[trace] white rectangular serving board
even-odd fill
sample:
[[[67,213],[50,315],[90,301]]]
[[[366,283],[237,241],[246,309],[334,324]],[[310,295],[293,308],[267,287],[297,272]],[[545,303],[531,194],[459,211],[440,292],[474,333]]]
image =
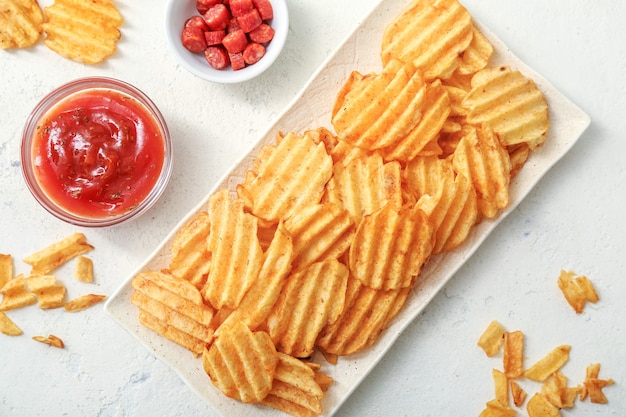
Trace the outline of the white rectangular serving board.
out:
[[[267,407],[245,404],[227,398],[214,387],[202,368],[201,358],[196,358],[188,351],[140,325],[136,308],[130,302],[132,292],[131,281],[135,274],[144,270],[158,270],[167,266],[170,259],[170,247],[176,233],[197,212],[206,208],[209,196],[217,190],[227,187],[233,189],[243,178],[261,147],[274,142],[277,132],[302,132],[320,127],[332,128],[330,115],[337,93],[351,72],[355,69],[363,74],[380,70],[382,66],[379,55],[384,27],[407,7],[409,0],[381,2],[314,75],[295,100],[250,150],[176,227],[153,253],[121,286],[107,301],[104,308],[117,322],[157,356],[175,370],[188,386],[223,416],[284,416],[285,414]],[[323,416],[332,416],[381,359],[404,329],[425,307],[475,251],[496,226],[516,207],[542,177],[574,144],[590,123],[589,117],[538,74],[522,62],[495,36],[485,27],[475,22],[496,48],[489,65],[507,65],[534,79],[539,88],[545,95],[549,104],[551,125],[549,134],[544,146],[534,152],[524,167],[511,184],[510,206],[495,219],[483,221],[476,226],[466,242],[454,251],[431,258],[403,308],[373,347],[361,353],[341,358],[336,365],[329,365],[322,358],[323,371],[335,379],[323,401]]]

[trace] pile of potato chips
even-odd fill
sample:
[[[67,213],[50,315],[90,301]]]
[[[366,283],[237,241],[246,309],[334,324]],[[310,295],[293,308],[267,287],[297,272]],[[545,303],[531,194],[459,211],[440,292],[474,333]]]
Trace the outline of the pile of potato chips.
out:
[[[42,10],[36,0],[0,0],[0,49],[32,47],[45,33],[44,44],[57,53],[67,58],[87,64],[95,64],[103,61],[115,52],[117,42],[121,36],[119,28],[123,22],[121,15],[111,0],[93,0],[89,1],[69,0],[57,0],[50,6]]]
[[[143,271],[134,278],[132,301],[138,308],[141,323],[202,357],[204,369],[216,387],[229,397],[245,402],[269,405],[298,417],[321,414],[323,393],[332,381],[310,357],[318,349],[331,364],[340,356],[354,354],[372,346],[404,304],[430,257],[461,245],[478,222],[495,217],[508,206],[510,179],[521,169],[532,151],[544,143],[549,128],[548,103],[533,81],[513,68],[488,66],[494,48],[474,24],[468,11],[456,0],[415,0],[386,29],[381,43],[381,72],[362,74],[355,70],[337,93],[330,122],[332,129],[314,126],[303,132],[280,133],[273,144],[262,147],[241,184],[212,193],[207,207],[190,219],[174,238],[169,266],[161,271]]]
[[[76,259],[74,276],[78,281],[89,283],[93,282],[93,263],[91,259],[82,255],[95,248],[86,241],[85,235],[81,233],[75,233],[51,245],[26,257],[23,261],[32,267],[29,275],[21,274],[14,276],[13,257],[8,254],[0,254],[0,293],[2,297],[0,304],[0,332],[10,336],[19,336],[24,332],[7,316],[6,312],[31,305],[37,304],[39,308],[46,310],[63,307],[66,312],[76,312],[81,311],[103,301],[107,297],[99,294],[85,294],[66,302],[67,289],[65,285],[58,281],[55,270],[72,259]],[[60,348],[64,347],[63,341],[54,334],[47,337],[33,336],[34,340]]]

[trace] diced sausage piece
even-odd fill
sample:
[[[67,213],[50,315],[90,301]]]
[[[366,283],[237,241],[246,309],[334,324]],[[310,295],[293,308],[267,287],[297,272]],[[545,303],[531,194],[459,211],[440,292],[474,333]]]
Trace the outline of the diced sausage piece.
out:
[[[237,17],[243,16],[245,14],[251,11],[254,7],[252,0],[230,0],[229,4],[232,16]]]
[[[241,28],[238,22],[237,18],[234,17],[230,19],[226,32],[229,33],[239,29],[241,29]]]
[[[243,52],[243,56],[244,60],[247,65],[251,65],[257,63],[265,54],[266,50],[264,46],[259,43],[253,42],[247,45]]]
[[[198,15],[195,15],[188,19],[185,23],[184,27],[196,27],[204,31],[208,30],[208,28],[205,21],[203,17]]]
[[[217,4],[219,4],[223,2],[222,0],[197,0],[196,3],[196,8],[201,15],[203,15],[213,6]]]
[[[258,10],[261,17],[264,21],[268,20],[273,19],[273,8],[271,4],[270,0],[252,0],[254,7]]]
[[[206,42],[207,46],[221,45],[226,33],[222,30],[223,31],[208,31],[204,32]]]
[[[181,36],[182,43],[185,48],[192,52],[201,52],[207,48],[204,31],[196,27],[187,27],[183,29]]]
[[[205,57],[208,63],[214,68],[220,70],[226,68],[229,64],[229,57],[227,51],[221,46],[208,46],[205,51]]]
[[[273,28],[269,24],[263,23],[255,29],[248,33],[251,41],[263,44],[264,43],[269,43],[273,39],[275,32]]]
[[[244,50],[248,43],[247,37],[243,30],[239,29],[227,34],[223,39],[222,43],[229,53],[230,54],[235,54],[240,52]]]
[[[217,4],[212,7],[204,14],[204,18],[209,29],[214,31],[226,29],[231,18],[230,12],[227,7],[223,4]]]
[[[239,24],[242,30],[247,33],[253,30],[259,26],[263,21],[257,9],[253,9],[253,10],[237,18]]]
[[[243,56],[243,52],[233,54],[229,54],[229,58],[231,63],[231,67],[235,70],[239,70],[245,68],[246,65]]]

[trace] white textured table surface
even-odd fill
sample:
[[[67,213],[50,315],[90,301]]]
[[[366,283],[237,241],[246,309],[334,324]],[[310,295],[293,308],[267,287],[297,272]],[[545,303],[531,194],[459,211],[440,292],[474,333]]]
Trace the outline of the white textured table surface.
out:
[[[588,364],[601,362],[601,377],[614,378],[616,385],[604,389],[610,404],[598,405],[578,401],[574,410],[563,411],[564,416],[623,416],[626,411],[626,301],[626,259],[624,252],[626,193],[626,45],[626,3],[617,0],[592,3],[580,0],[508,0],[465,0],[464,5],[526,62],[590,115],[593,123],[571,151],[553,168],[401,336],[383,360],[341,408],[337,416],[477,416],[493,395],[491,369],[501,367],[501,358],[486,358],[475,342],[490,320],[498,320],[508,329],[526,333],[526,357],[529,363],[560,344],[571,344],[572,350],[564,371],[573,385],[582,382]],[[239,85],[218,85],[202,81],[176,65],[166,47],[162,29],[164,2],[117,1],[125,20],[117,54],[102,65],[89,67],[61,58],[41,44],[23,51],[0,51],[0,253],[13,253],[17,272],[28,272],[23,257],[79,229],[95,247],[96,284],[76,284],[67,268],[58,272],[71,296],[89,292],[111,294],[213,186],[288,105],[318,67],[373,8],[379,0],[289,0],[291,26],[286,48],[276,64],[261,78]],[[84,230],[57,221],[35,203],[22,179],[19,158],[20,131],[30,110],[46,93],[68,80],[89,75],[113,76],[132,83],[148,94],[163,112],[175,143],[175,172],[165,195],[149,213],[136,221],[110,229]],[[218,415],[175,375],[98,307],[76,314],[25,308],[9,314],[25,331],[22,337],[0,336],[0,416],[214,416]],[[592,279],[602,300],[578,316],[567,305],[555,285],[560,269],[571,269]],[[63,337],[67,348],[60,350],[33,342],[31,336],[51,333]]]

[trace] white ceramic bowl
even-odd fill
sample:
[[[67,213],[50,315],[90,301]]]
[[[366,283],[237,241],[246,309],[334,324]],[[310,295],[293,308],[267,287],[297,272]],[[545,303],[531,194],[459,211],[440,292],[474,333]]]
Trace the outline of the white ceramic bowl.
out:
[[[193,53],[184,48],[181,41],[181,35],[186,19],[199,14],[196,8],[196,0],[168,0],[165,12],[165,28],[167,41],[177,61],[186,69],[196,76],[209,81],[221,83],[237,83],[249,80],[262,73],[273,64],[279,55],[286,41],[289,27],[289,15],[286,0],[271,0],[274,17],[269,23],[275,32],[274,38],[267,47],[265,56],[258,62],[236,71],[230,67],[220,70],[215,69],[210,66],[202,53]]]

